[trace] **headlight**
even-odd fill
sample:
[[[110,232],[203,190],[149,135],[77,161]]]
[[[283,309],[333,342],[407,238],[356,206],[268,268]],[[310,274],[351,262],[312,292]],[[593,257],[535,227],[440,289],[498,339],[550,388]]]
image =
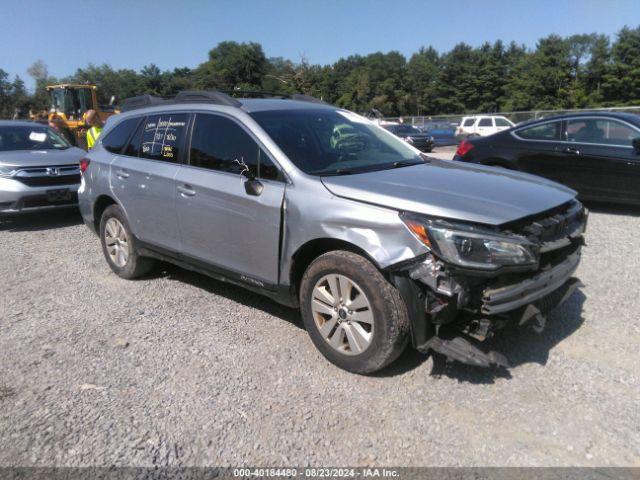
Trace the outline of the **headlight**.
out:
[[[494,270],[504,266],[526,266],[538,264],[539,247],[523,237],[503,235],[477,227],[452,223],[438,219],[432,219],[416,215],[404,213],[400,216],[411,232],[415,235],[438,256],[443,260],[461,267]]]
[[[4,166],[0,165],[0,176],[4,176],[9,177],[13,175],[17,170],[17,167],[9,166]]]

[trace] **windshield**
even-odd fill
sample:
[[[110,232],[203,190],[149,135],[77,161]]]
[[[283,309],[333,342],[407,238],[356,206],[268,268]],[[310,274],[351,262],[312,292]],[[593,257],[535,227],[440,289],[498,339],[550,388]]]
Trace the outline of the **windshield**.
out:
[[[306,173],[317,175],[337,175],[384,169],[416,164],[425,162],[418,153],[404,142],[366,119],[348,111],[324,110],[305,110],[269,111],[255,112],[251,115],[297,167]]]
[[[69,143],[58,134],[48,127],[40,126],[34,124],[34,126],[0,126],[0,151],[31,150],[42,150],[53,149],[62,150],[70,147]]]
[[[52,90],[52,98],[53,108],[57,111],[64,113],[67,117],[76,117],[79,119],[81,115],[91,108],[91,90],[84,88],[77,89],[67,88],[57,88]]]

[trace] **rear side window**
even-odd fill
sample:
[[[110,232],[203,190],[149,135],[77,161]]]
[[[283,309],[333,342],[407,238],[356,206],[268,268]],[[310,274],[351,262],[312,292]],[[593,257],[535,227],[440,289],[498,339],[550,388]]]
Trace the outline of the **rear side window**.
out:
[[[129,142],[124,151],[124,155],[129,156],[136,157],[140,157],[141,146],[141,142],[143,129],[146,122],[142,121],[141,120],[135,132],[129,141]]]
[[[478,126],[481,127],[492,127],[493,125],[492,119],[490,118],[482,118],[479,123]]]
[[[467,119],[466,119],[463,124],[464,127],[469,127],[474,125],[475,121],[475,119],[471,118]]]
[[[186,129],[187,119],[187,114],[181,113],[167,113],[159,115],[152,115],[146,118],[142,133],[142,140],[141,157],[147,159],[158,160],[177,164]]]
[[[495,118],[495,123],[497,127],[510,127],[512,126],[506,119],[502,118]]]
[[[547,140],[545,141],[559,140],[560,128],[560,122],[552,122],[534,126],[517,131],[516,135],[521,138],[529,140]]]
[[[281,179],[279,170],[271,160],[247,132],[235,122],[225,117],[209,114],[198,114],[195,119],[191,140],[190,155],[190,165],[197,167],[238,174],[248,169],[255,176],[263,179],[274,180]]]
[[[115,153],[120,153],[127,142],[131,134],[138,124],[140,118],[131,118],[121,122],[110,131],[102,141],[103,147],[110,152]]]

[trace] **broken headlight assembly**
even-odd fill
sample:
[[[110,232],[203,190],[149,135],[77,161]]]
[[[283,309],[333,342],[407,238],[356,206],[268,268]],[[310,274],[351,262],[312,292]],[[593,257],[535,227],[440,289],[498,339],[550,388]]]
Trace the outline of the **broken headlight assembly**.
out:
[[[525,267],[537,265],[539,260],[539,246],[523,237],[512,235],[506,235],[480,227],[450,222],[445,220],[407,213],[402,213],[400,217],[411,232],[441,259],[446,262],[462,268],[490,270],[496,270],[502,267]]]

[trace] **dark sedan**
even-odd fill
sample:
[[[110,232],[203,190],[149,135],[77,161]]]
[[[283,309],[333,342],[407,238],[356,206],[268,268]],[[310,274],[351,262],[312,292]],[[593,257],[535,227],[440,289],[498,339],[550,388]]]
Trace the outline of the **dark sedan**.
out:
[[[423,152],[431,152],[434,145],[434,140],[431,135],[424,133],[414,126],[406,124],[394,124],[390,125],[383,125],[383,127],[413,146]]]
[[[529,122],[490,136],[465,140],[460,145],[453,160],[496,166],[522,171],[542,176],[564,184],[574,189],[585,199],[619,203],[640,204],[640,116],[632,114],[603,112],[566,115]]]

